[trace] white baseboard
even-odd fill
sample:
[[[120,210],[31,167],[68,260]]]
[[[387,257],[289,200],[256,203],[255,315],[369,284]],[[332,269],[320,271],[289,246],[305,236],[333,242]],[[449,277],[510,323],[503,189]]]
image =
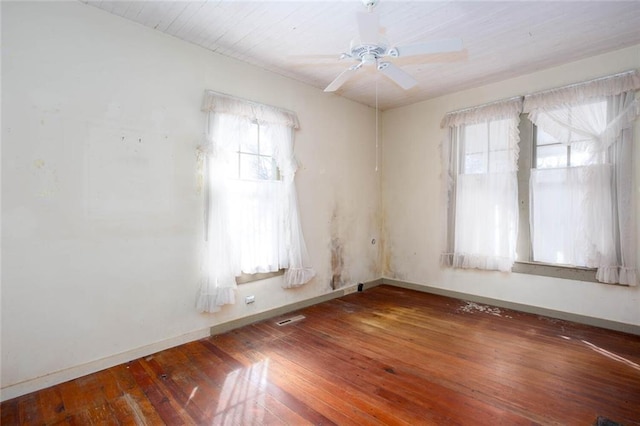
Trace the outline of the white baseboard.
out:
[[[599,318],[545,308],[536,306],[490,298],[466,293],[457,292],[452,290],[393,279],[383,278],[381,281],[385,284],[398,287],[469,301],[542,316],[563,320],[636,335],[640,335],[640,326],[634,324],[630,324]]]
[[[94,361],[55,372],[4,387],[0,391],[0,401],[4,401],[52,386],[90,374],[171,348],[179,345],[208,337],[212,335],[221,333],[259,321],[267,319],[342,296],[354,292],[354,286],[357,290],[358,283],[352,286],[341,288],[326,294],[256,314],[223,323],[210,328],[199,330],[138,348]],[[381,279],[362,284],[364,289],[371,288],[382,283]]]
[[[206,328],[138,348],[94,361],[62,370],[39,377],[4,387],[0,390],[0,400],[4,401],[39,390],[112,367],[124,363],[143,357],[186,343],[208,337],[210,334],[209,328]]]
[[[211,335],[221,334],[240,327],[279,316],[333,299],[341,297],[359,291],[359,285],[362,284],[362,291],[376,286],[382,284],[382,279],[378,279],[371,281],[342,287],[331,292],[298,302],[271,309],[216,325],[211,328]]]

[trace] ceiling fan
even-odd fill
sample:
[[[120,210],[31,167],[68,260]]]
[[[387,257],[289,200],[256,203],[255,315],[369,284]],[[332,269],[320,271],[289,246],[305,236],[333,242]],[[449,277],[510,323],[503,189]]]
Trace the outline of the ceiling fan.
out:
[[[351,42],[349,52],[341,54],[340,59],[350,59],[357,62],[342,72],[323,90],[327,92],[335,92],[363,66],[375,66],[377,70],[401,87],[406,91],[418,83],[412,76],[391,62],[386,61],[385,58],[395,58],[440,53],[457,52],[462,50],[462,43],[461,39],[440,40],[404,46],[389,46],[380,36],[379,16],[373,10],[379,0],[362,0],[368,11],[357,13],[357,19],[359,38]]]

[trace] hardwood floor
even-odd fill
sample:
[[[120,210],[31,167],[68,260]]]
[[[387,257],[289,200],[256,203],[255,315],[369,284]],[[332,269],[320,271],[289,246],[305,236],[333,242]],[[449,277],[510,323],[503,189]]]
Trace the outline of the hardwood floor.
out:
[[[280,327],[270,320],[168,350],[2,403],[2,424],[228,424],[232,425],[301,424],[510,425],[530,424],[592,425],[600,415],[625,425],[640,425],[640,337],[388,286],[380,286],[361,293],[356,293],[295,312],[307,316],[304,320]]]

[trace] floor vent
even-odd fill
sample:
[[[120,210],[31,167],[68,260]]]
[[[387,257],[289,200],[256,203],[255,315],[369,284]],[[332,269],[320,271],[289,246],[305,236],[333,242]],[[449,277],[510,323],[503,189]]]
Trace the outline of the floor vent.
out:
[[[299,315],[292,317],[276,322],[276,325],[281,326],[287,325],[301,320],[305,319],[305,316],[303,315]]]

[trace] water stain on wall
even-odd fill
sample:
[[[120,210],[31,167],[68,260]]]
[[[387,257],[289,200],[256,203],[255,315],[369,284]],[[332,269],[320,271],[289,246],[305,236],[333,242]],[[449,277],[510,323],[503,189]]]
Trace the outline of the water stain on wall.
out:
[[[387,220],[386,211],[383,210],[380,220],[380,230],[381,248],[379,252],[379,262],[381,274],[384,277],[395,278],[395,274],[393,270],[392,249],[390,246],[390,239],[388,235]]]
[[[341,220],[340,208],[336,205],[331,216],[330,229],[331,236],[330,247],[331,278],[330,285],[332,290],[341,288],[345,283],[346,279],[345,279],[344,242],[343,236],[341,230],[342,221]]]
[[[333,237],[331,241],[331,267],[332,271],[331,284],[331,288],[334,290],[340,288],[344,284],[342,275],[344,266],[343,250],[343,246],[341,241],[338,237]]]
[[[57,193],[59,184],[58,175],[56,169],[42,159],[37,159],[33,161],[33,173],[37,180],[37,191],[35,195],[39,198],[44,199],[53,199]]]

